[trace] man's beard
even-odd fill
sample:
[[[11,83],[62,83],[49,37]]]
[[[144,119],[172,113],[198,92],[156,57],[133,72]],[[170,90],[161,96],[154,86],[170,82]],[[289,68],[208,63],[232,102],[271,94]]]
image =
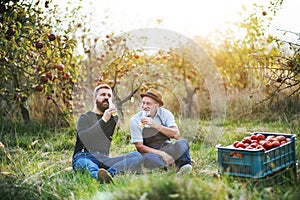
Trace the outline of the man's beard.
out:
[[[101,111],[101,112],[105,112],[106,108],[107,110],[109,106],[107,105],[105,105],[102,103],[107,102],[108,104],[108,100],[104,100],[101,102],[98,100],[96,100],[97,109]]]

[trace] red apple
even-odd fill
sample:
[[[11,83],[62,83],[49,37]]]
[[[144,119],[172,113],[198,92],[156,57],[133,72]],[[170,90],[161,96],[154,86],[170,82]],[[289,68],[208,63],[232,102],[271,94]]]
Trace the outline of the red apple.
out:
[[[39,41],[40,42],[36,42],[35,45],[37,49],[39,49],[43,48],[43,43]]]
[[[15,33],[16,32],[14,28],[9,28],[6,33],[7,33],[8,36],[13,36]]]
[[[233,144],[234,147],[238,147],[236,146],[239,142],[239,141],[235,141]]]
[[[62,71],[64,69],[64,65],[63,64],[59,64],[55,67],[60,71]]]
[[[261,140],[260,139],[259,144],[263,146],[266,141],[265,140]]]
[[[264,140],[265,138],[265,136],[264,135],[259,133],[258,135],[257,133],[257,139],[260,140]]]
[[[248,143],[244,143],[244,146],[247,147],[251,144]]]
[[[251,135],[251,140],[258,140],[258,136],[256,135]]]
[[[276,147],[280,146],[280,142],[278,140],[274,140],[272,143],[272,147]]]
[[[274,141],[275,137],[276,136],[270,135],[266,137],[266,140],[272,142]]]
[[[283,78],[279,77],[275,80],[280,83],[281,81],[282,83],[282,79]]]
[[[266,150],[262,145],[259,145],[255,148],[257,149],[261,149]]]
[[[169,58],[169,55],[163,55],[163,59],[165,59]]]
[[[42,75],[40,79],[41,79],[41,82],[46,84],[47,82],[48,84],[48,78],[44,75]]]
[[[258,140],[251,140],[251,143],[258,143]]]
[[[256,148],[258,145],[258,143],[254,142],[255,143],[251,143],[250,146],[254,148]]]
[[[294,65],[292,61],[289,61],[287,65],[288,67],[292,68]]]
[[[280,136],[275,137],[279,140],[278,141],[282,142],[280,141],[285,141],[286,140],[285,136],[282,135]]]
[[[42,69],[42,67],[41,66],[37,66],[36,69],[37,71],[41,71]]]
[[[272,142],[268,141],[266,141],[263,145],[263,147],[267,150],[271,149],[273,147]]]
[[[288,143],[284,140],[285,141],[281,141],[280,144],[281,145]]]
[[[134,56],[137,60],[139,58],[139,54],[135,54]]]
[[[251,150],[256,149],[252,147],[252,146],[248,146],[244,149]]]
[[[249,137],[244,137],[242,141],[244,143],[249,143],[250,145],[251,141],[251,138]]]
[[[44,88],[44,86],[42,85],[37,85],[35,88],[35,89],[37,92],[41,92]]]
[[[245,147],[244,143],[240,142],[238,142],[236,146],[238,148],[245,148]]]
[[[56,35],[53,33],[52,33],[48,35],[48,39],[51,41],[54,41],[56,39]]]
[[[65,73],[63,77],[65,79],[71,79],[71,75],[69,73]]]
[[[52,73],[51,72],[47,72],[46,75],[47,78],[51,80],[52,80]]]

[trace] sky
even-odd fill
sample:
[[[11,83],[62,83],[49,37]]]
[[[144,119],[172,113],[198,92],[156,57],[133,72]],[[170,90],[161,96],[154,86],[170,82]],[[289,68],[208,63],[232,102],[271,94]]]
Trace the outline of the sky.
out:
[[[245,5],[250,13],[253,3],[264,6],[269,5],[269,0],[153,0],[149,1],[145,0],[128,0],[124,1],[116,0],[83,0],[83,11],[91,14],[90,25],[93,30],[95,30],[95,34],[106,34],[110,32],[118,33],[147,27],[156,28],[164,28],[181,33],[190,37],[197,35],[203,36],[211,34],[216,29],[222,30],[229,24],[237,21],[242,18],[238,13],[242,11],[242,5]],[[298,11],[300,4],[300,0],[284,0],[281,10],[279,10],[271,25],[270,31],[277,29],[282,29],[300,33],[300,23]],[[60,7],[65,6],[66,1],[53,0],[59,2]],[[242,13],[247,16],[247,11]]]

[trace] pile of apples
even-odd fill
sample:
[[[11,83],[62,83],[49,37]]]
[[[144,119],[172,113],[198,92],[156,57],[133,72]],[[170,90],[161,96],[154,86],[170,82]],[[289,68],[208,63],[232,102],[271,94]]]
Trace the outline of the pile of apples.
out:
[[[262,149],[265,151],[285,144],[289,142],[290,142],[290,138],[288,138],[282,135],[270,135],[266,136],[260,133],[257,133],[259,134],[244,137],[242,140],[243,141],[236,141],[232,144],[234,148],[239,148],[247,150],[258,150]]]

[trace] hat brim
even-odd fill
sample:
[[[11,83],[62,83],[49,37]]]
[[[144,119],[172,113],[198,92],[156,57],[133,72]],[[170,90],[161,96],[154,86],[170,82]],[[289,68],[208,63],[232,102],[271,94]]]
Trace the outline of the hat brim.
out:
[[[163,106],[164,104],[165,103],[156,97],[156,96],[149,94],[144,93],[144,94],[139,95],[142,97],[140,98],[142,98],[146,96],[151,98],[158,102],[160,106]]]

